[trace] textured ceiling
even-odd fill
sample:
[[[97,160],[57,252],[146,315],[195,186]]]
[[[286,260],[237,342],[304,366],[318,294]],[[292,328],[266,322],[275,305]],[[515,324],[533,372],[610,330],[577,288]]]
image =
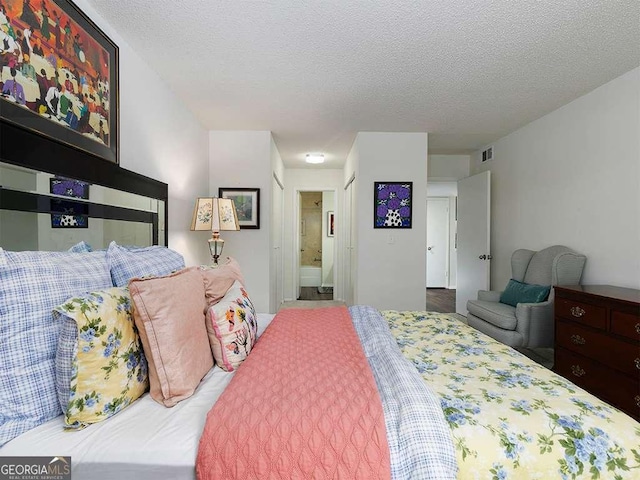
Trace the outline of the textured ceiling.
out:
[[[301,166],[306,152],[325,152],[329,167],[341,167],[357,131],[429,131],[430,153],[454,153],[475,150],[640,65],[640,0],[434,0],[412,1],[388,0],[366,1],[320,0],[226,1],[210,0],[88,0],[142,58],[162,77],[207,129],[272,131],[286,167]]]

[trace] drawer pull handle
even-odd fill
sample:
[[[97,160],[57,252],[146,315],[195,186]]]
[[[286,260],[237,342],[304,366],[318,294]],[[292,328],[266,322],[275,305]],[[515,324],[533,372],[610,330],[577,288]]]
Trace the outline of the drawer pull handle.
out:
[[[635,366],[639,371],[640,369],[640,358],[635,358],[634,362]]]
[[[636,395],[635,397],[636,407],[637,405],[640,409],[640,395]]]
[[[571,340],[574,344],[579,345],[584,345],[586,342],[586,340],[582,337],[579,335],[575,334],[571,336]]]
[[[585,375],[587,373],[578,365],[572,365],[571,368],[572,374],[577,377],[581,377]]]
[[[579,318],[583,316],[586,312],[585,310],[577,306],[573,306],[575,307],[571,307],[570,311],[572,315],[573,316]]]
[[[635,328],[636,333],[640,334],[640,323],[636,323]]]

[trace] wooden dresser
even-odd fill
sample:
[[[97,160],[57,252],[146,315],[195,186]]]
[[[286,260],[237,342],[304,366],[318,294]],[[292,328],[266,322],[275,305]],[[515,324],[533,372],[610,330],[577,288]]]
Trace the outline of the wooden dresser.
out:
[[[640,290],[601,285],[554,287],[555,295],[554,305],[555,313],[555,360],[554,369],[557,373],[635,418],[640,420]]]

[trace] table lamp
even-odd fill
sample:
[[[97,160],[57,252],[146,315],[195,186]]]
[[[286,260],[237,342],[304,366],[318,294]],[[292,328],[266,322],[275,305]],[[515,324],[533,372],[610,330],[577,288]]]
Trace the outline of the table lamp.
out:
[[[240,230],[240,228],[234,203],[232,199],[221,198],[199,197],[196,201],[191,226],[191,231],[201,231],[205,230],[212,231],[212,237],[208,240],[209,248],[213,261],[213,265],[218,265],[218,259],[222,252],[224,245],[224,241],[220,236],[220,231],[235,231]]]

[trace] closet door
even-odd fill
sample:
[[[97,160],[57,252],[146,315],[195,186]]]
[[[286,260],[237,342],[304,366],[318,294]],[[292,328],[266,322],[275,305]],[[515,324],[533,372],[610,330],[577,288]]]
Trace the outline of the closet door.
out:
[[[349,305],[355,304],[355,285],[356,277],[355,246],[356,242],[355,233],[356,224],[355,217],[355,200],[354,187],[355,183],[353,178],[345,188],[344,215],[344,266],[343,273],[344,283],[344,301]]]
[[[272,214],[271,237],[272,250],[271,252],[270,313],[276,313],[282,304],[284,297],[284,274],[282,245],[283,241],[284,197],[283,186],[274,174],[272,182]]]

